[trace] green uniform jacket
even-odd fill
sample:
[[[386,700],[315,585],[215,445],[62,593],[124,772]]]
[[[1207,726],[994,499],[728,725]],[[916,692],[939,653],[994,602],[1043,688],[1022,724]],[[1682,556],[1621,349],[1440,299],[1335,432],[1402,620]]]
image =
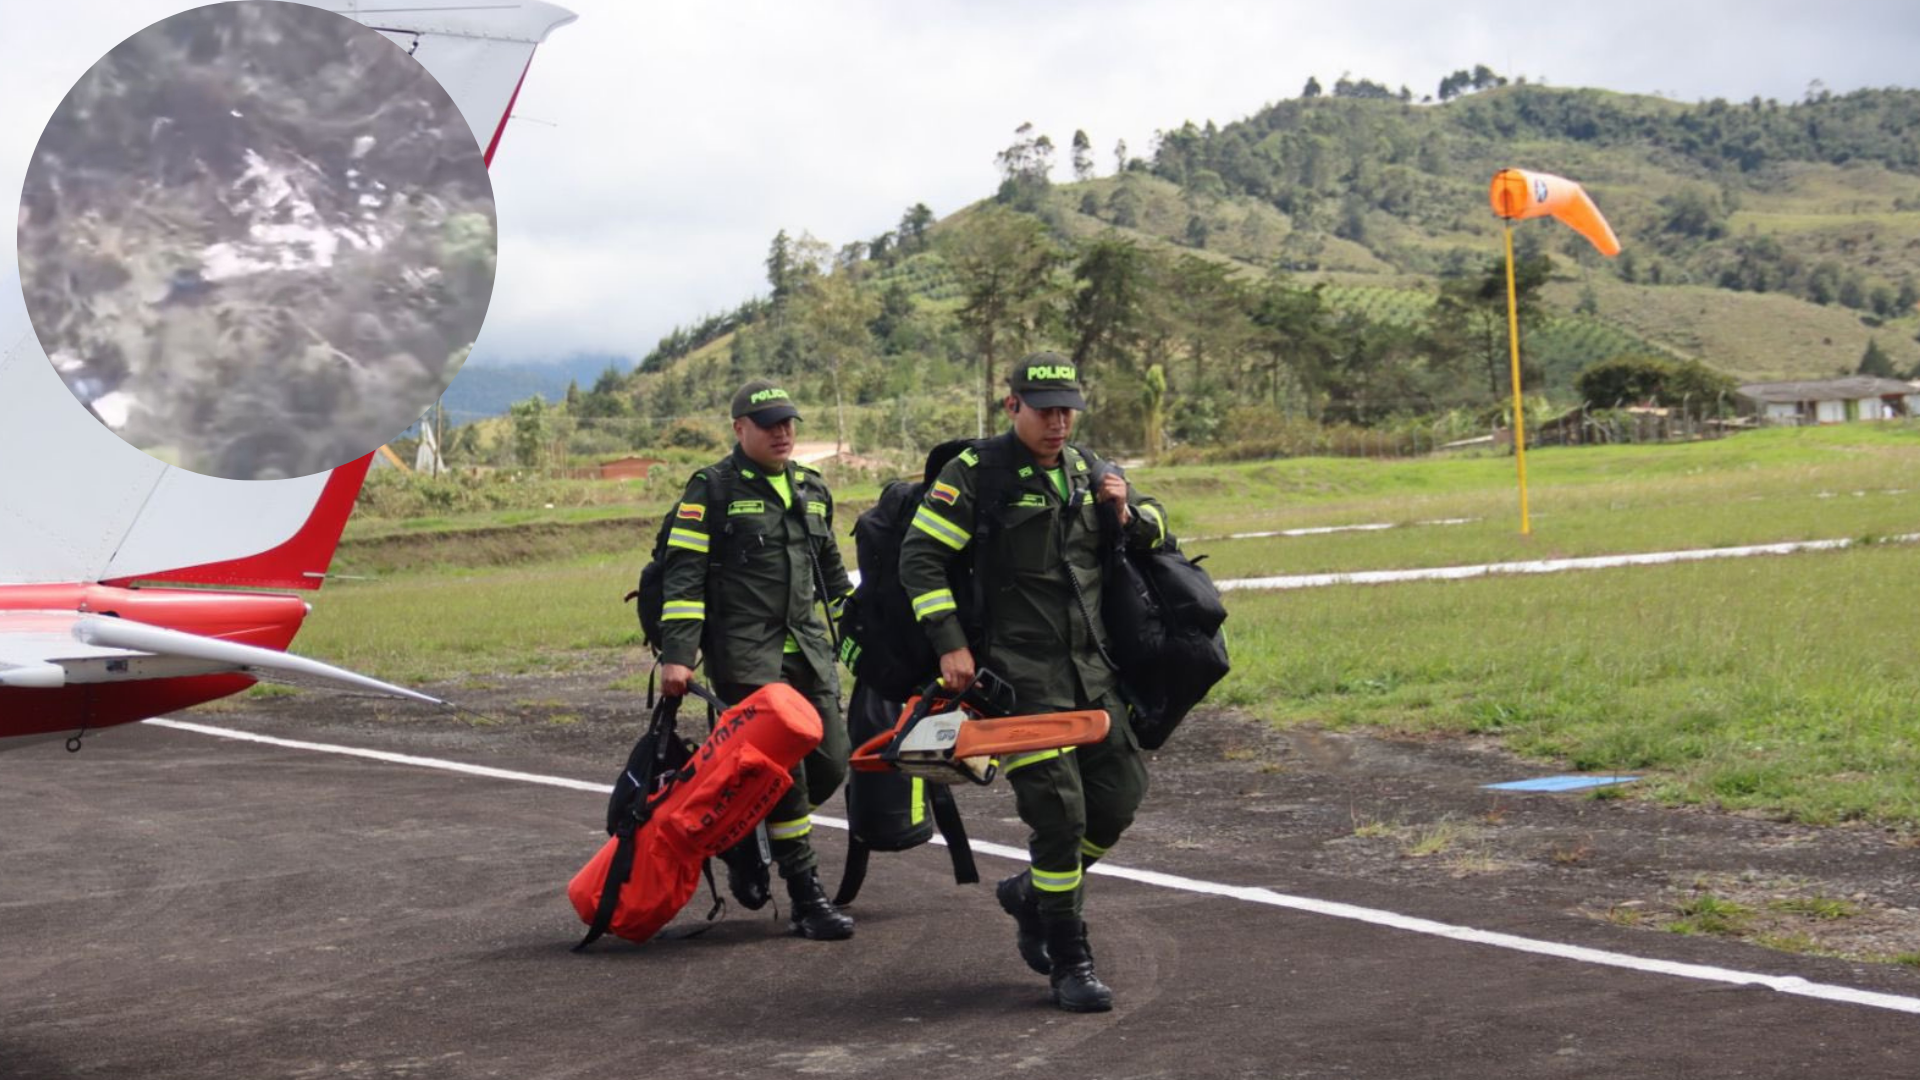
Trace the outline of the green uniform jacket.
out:
[[[736,446],[730,459],[734,478],[723,486],[726,502],[709,506],[706,470],[694,474],[676,506],[665,557],[662,662],[692,666],[706,631],[708,679],[714,683],[767,684],[779,680],[785,643],[790,635],[824,687],[838,686],[828,628],[815,606],[814,558],[818,559],[835,612],[852,588],[832,531],[833,500],[821,474],[805,466],[790,463],[787,473],[793,505],[785,505],[763,470]],[[725,561],[712,578],[713,594],[708,594],[710,553]]]
[[[1022,703],[1074,707],[1097,700],[1115,681],[1098,650],[1106,642],[1101,617],[1100,535],[1092,487],[1100,459],[1070,445],[1061,453],[1069,490],[1067,500],[1010,431],[995,440],[1010,467],[999,483],[1002,524],[992,532],[984,561],[988,655],[974,658],[1012,684]],[[900,577],[918,620],[940,654],[969,645],[944,571],[947,561],[972,547],[974,541],[981,471],[989,468],[971,448],[950,461],[927,493],[908,531],[901,552]],[[1129,548],[1150,548],[1165,539],[1164,511],[1155,500],[1143,498],[1128,484],[1128,502],[1134,513],[1125,535]],[[1062,562],[1071,565],[1087,607],[1084,617]]]

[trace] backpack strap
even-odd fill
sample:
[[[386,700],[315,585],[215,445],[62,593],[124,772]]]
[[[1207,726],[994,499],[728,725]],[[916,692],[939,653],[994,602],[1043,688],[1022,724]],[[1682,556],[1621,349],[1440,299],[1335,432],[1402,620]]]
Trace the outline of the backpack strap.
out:
[[[843,649],[841,634],[833,616],[833,598],[828,595],[828,582],[818,553],[809,534],[805,541],[813,578],[815,598],[822,608],[822,618],[826,625],[833,656],[838,656]],[[802,521],[806,518],[804,489],[816,484],[821,484],[822,501],[826,501],[827,493],[823,486],[809,470],[797,469],[802,481],[794,486],[794,505],[800,508]],[[829,529],[827,542],[832,543],[831,529]]]
[[[866,877],[869,865],[871,848],[856,834],[849,834],[846,859],[839,886],[832,900],[836,907],[848,906],[855,900]],[[849,817],[853,814],[850,808]],[[847,790],[851,794],[850,786]]]
[[[715,595],[715,585],[724,567],[726,543],[732,527],[730,522],[708,532],[709,545],[704,593],[704,600],[711,603]],[[735,472],[731,456],[705,468],[708,507],[724,507],[729,497]],[[716,643],[722,640],[722,636],[711,632],[711,619],[702,619],[701,647],[710,662],[717,653]],[[715,670],[710,663],[709,672]]]
[[[1009,433],[973,443],[971,449],[977,458],[972,543],[971,616],[976,625],[976,662],[983,662],[991,642],[991,620],[987,617],[988,549],[1003,523],[1005,495],[1012,458],[1007,443],[1014,437]]]
[[[972,884],[980,881],[970,844],[960,815],[958,804],[947,784],[932,784],[930,795],[936,827],[947,843],[954,870],[956,884]]]

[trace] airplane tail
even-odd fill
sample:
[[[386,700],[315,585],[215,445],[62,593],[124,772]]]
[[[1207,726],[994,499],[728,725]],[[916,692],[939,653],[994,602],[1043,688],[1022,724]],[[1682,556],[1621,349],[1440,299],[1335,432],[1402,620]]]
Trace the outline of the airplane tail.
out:
[[[127,586],[135,581],[181,582],[213,586],[284,589],[318,589],[322,583],[372,461],[372,453],[331,470],[305,520],[287,540],[271,548],[232,559],[142,573],[104,580],[102,584]]]

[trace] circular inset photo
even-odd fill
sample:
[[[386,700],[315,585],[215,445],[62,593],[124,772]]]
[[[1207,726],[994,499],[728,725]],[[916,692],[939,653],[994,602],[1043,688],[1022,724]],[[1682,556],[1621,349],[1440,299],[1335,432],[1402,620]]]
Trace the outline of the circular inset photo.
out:
[[[132,445],[182,469],[233,479],[281,479],[327,470],[375,450],[410,426],[450,383],[479,332],[492,291],[497,246],[492,191],[480,148],[459,109],[430,73],[384,34],[329,11],[275,0],[243,0],[194,9],[153,24],[119,44],[79,79],[48,123],[28,167],[18,224],[21,286],[36,335],[63,381],[94,416]]]

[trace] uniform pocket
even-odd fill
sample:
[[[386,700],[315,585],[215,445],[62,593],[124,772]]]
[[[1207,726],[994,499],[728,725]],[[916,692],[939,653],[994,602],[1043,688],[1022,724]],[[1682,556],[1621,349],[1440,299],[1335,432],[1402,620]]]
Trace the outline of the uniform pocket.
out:
[[[1011,567],[1017,571],[1044,572],[1054,569],[1059,560],[1050,506],[1035,507],[1011,507],[1004,510],[1001,528],[1004,534],[1004,547]]]

